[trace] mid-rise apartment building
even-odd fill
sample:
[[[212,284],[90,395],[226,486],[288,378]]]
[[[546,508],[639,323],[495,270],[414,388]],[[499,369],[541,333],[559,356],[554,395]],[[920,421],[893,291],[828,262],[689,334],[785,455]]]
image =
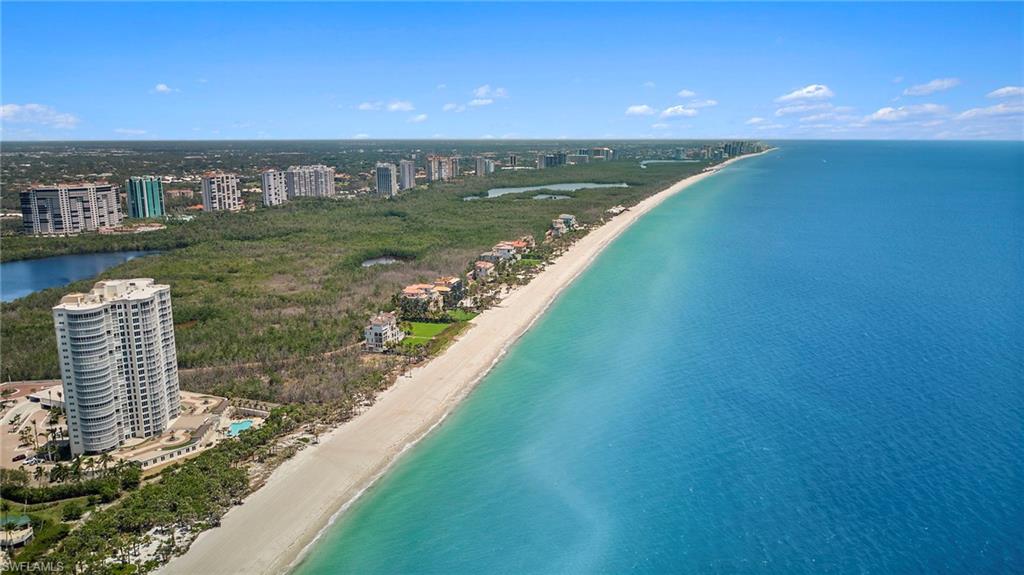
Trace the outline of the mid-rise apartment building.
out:
[[[202,187],[203,209],[208,212],[219,211],[240,211],[242,206],[241,196],[238,186],[238,178],[235,174],[209,173],[202,177]]]
[[[78,183],[34,187],[20,193],[20,198],[23,220],[22,224],[24,233],[32,235],[73,235],[87,231],[95,231],[102,227],[119,226],[122,221],[117,186],[107,183]]]

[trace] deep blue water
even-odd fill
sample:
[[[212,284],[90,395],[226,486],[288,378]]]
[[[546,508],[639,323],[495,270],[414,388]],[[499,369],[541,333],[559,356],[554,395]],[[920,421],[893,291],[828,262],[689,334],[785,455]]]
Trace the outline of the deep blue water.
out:
[[[145,251],[128,251],[124,252],[82,254],[0,263],[0,300],[8,302],[43,289],[65,285],[72,282],[96,276],[105,270],[129,260],[152,253]]]
[[[1024,573],[1024,147],[1017,143],[846,143],[786,143],[776,152],[738,164],[669,200],[630,229],[574,284],[445,424],[417,447],[324,536],[298,571],[304,575],[334,573]]]

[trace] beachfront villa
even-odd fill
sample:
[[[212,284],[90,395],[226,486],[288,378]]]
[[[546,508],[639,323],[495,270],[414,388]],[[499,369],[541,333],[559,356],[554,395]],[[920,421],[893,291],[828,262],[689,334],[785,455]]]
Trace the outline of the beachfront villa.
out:
[[[404,288],[400,297],[400,306],[405,317],[420,317],[442,311],[444,307],[444,295],[434,284],[413,284]]]
[[[567,229],[564,223],[561,219],[556,218],[552,220],[550,229],[548,233],[552,238],[556,238],[560,237],[566,233]]]
[[[434,283],[435,289],[442,294],[443,304],[446,309],[456,308],[465,296],[465,283],[461,278],[450,276],[444,276],[436,279]]]
[[[399,327],[396,314],[387,312],[380,312],[372,318],[364,330],[365,344],[367,350],[376,353],[381,353],[403,340],[405,335]]]
[[[494,270],[495,264],[491,262],[482,260],[475,262],[473,274],[474,279],[480,281],[485,281],[490,277]]]
[[[578,224],[577,220],[575,216],[570,214],[562,214],[557,218],[560,219],[568,230],[573,230],[578,228]]]
[[[501,242],[492,247],[492,252],[497,255],[499,261],[505,261],[510,259],[514,259],[518,257],[518,252],[514,245],[510,242]]]

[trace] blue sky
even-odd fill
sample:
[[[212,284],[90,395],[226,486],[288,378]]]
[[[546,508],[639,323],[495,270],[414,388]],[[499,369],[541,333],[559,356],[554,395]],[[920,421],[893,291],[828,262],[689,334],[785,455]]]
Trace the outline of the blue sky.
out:
[[[2,139],[501,138],[915,138],[1024,139],[1024,4],[982,4],[463,4],[73,3],[2,3]]]

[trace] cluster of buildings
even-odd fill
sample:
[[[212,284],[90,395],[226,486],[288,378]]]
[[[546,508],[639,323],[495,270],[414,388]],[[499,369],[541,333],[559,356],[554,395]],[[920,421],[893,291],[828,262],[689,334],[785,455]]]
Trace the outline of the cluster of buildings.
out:
[[[124,218],[121,208],[119,186],[106,182],[60,184],[51,186],[34,186],[20,193],[23,233],[31,235],[47,235],[68,236],[91,231],[100,231],[120,226]],[[127,179],[125,186],[128,216],[134,218],[151,218],[162,217],[166,214],[162,182],[154,176],[137,176]]]
[[[472,281],[485,282],[489,280],[497,267],[507,262],[516,260],[536,246],[532,236],[525,236],[517,240],[497,243],[490,251],[481,254],[465,278],[450,276],[439,277],[433,283],[421,283],[408,285],[396,296],[397,312],[380,312],[372,317],[364,329],[365,349],[371,352],[384,352],[401,342],[406,336],[399,326],[399,318],[425,318],[436,317],[448,310],[457,309],[466,295],[468,286]]]
[[[266,170],[261,175],[261,188],[263,205],[269,207],[278,205],[298,197],[326,198],[335,197],[335,168],[323,165],[308,165],[304,166],[292,166],[285,170]]]
[[[707,144],[698,146],[675,148],[675,160],[697,160],[720,161],[742,155],[762,152],[768,148],[765,144],[753,141],[732,141],[715,144]]]
[[[108,451],[118,447],[131,438],[147,438],[162,434],[181,410],[173,319],[169,286],[157,284],[150,278],[99,281],[90,292],[65,295],[52,311],[56,334],[71,452],[74,456]]]

